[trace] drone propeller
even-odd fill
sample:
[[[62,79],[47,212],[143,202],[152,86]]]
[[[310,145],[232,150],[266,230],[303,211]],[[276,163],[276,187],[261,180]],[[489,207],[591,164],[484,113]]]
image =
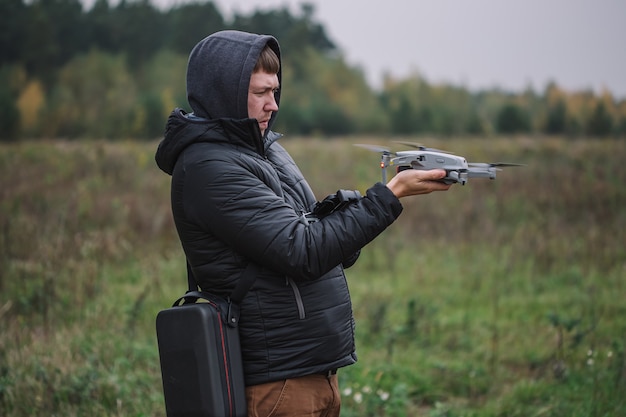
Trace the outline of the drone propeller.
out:
[[[360,147],[382,154],[380,165],[382,176],[382,181],[385,185],[387,181],[387,175],[386,170],[387,164],[391,156],[396,154],[384,147],[376,145],[364,144],[356,144],[354,145]]]
[[[373,151],[378,153],[382,153],[388,155],[393,153],[387,148],[380,146],[376,145],[364,144],[357,144],[353,145],[356,146]]]
[[[444,153],[450,153],[450,152],[438,149],[432,148],[430,148],[418,143],[402,141],[394,141],[394,143],[403,144],[403,145],[411,147],[416,148],[423,151],[430,151]]]
[[[509,163],[495,162],[497,163],[468,163],[469,168],[470,167],[483,167],[487,168],[492,167],[509,167],[520,166],[524,166],[523,164]]]

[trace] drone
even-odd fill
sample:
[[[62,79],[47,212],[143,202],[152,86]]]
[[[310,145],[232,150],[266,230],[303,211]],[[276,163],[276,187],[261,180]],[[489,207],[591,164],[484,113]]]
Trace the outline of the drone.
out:
[[[386,167],[395,166],[397,172],[409,169],[425,170],[442,169],[446,170],[446,175],[441,181],[447,184],[459,183],[464,186],[469,178],[484,178],[495,179],[497,171],[502,167],[524,166],[520,164],[498,162],[494,163],[468,163],[464,157],[455,155],[448,152],[432,148],[428,148],[420,144],[409,142],[394,142],[418,149],[412,150],[393,152],[382,146],[363,144],[354,145],[365,148],[382,154],[380,165],[382,172],[382,182],[387,183]]]

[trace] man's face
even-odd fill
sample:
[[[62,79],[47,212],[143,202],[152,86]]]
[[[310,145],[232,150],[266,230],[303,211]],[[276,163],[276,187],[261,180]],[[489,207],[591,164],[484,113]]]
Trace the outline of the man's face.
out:
[[[279,87],[279,83],[277,74],[270,74],[263,72],[257,72],[252,74],[249,85],[248,100],[248,117],[257,119],[262,136],[268,127],[268,124],[273,112],[278,111],[278,106],[276,102],[275,95]]]

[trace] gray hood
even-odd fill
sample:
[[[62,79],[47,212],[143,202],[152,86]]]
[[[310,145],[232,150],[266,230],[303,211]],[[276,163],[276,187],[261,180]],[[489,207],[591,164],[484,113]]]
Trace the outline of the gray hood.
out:
[[[248,119],[247,102],[248,91],[251,74],[262,50],[268,43],[280,59],[280,48],[276,39],[269,35],[260,35],[231,30],[213,33],[201,41],[194,47],[189,57],[187,72],[187,95],[189,103],[195,115],[203,118],[212,119],[228,118],[237,119]],[[276,111],[270,121],[270,128],[276,116]],[[279,92],[275,98],[278,105],[280,99]],[[281,83],[281,72],[279,71],[278,79]]]

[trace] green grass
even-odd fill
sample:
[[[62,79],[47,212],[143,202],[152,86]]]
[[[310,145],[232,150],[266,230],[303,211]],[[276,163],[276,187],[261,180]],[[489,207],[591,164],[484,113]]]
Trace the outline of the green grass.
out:
[[[358,363],[339,372],[343,399],[342,416],[467,416],[482,417],[527,416],[626,416],[626,305],[623,301],[626,288],[626,171],[622,161],[626,148],[625,141],[569,141],[552,138],[429,140],[427,144],[463,154],[470,160],[523,162],[528,166],[502,171],[496,181],[476,180],[450,191],[406,200],[400,220],[363,250],[360,261],[347,272],[357,324]],[[169,178],[155,167],[152,156],[157,144],[48,141],[0,145],[0,416],[165,416],[154,326],[156,312],[170,305],[186,288],[184,263],[169,209]],[[320,199],[342,187],[364,190],[379,179],[378,156],[351,145],[357,142],[390,144],[377,138],[349,138],[327,142],[317,139],[284,139],[283,144],[291,151]]]

